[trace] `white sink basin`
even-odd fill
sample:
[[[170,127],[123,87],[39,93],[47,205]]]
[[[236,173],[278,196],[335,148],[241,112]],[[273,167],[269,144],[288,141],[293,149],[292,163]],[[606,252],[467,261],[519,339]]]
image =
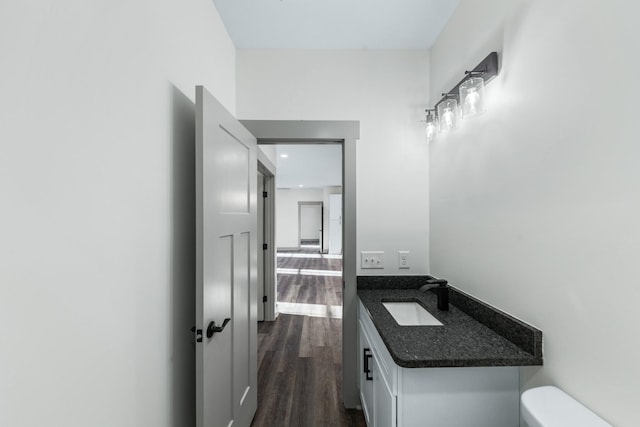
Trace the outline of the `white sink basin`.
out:
[[[420,305],[418,302],[384,302],[382,303],[399,325],[404,326],[442,326],[442,323],[440,322]]]

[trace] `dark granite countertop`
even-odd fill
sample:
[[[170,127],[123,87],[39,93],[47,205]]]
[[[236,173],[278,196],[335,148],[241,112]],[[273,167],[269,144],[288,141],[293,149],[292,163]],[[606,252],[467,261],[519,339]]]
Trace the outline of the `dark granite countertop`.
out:
[[[407,368],[436,367],[523,366],[532,365],[542,365],[542,332],[450,286],[450,311],[438,311],[437,298],[434,292],[420,292],[418,288],[428,276],[359,276],[357,293],[396,364]],[[417,301],[441,322],[443,326],[400,326],[381,303],[387,301]]]

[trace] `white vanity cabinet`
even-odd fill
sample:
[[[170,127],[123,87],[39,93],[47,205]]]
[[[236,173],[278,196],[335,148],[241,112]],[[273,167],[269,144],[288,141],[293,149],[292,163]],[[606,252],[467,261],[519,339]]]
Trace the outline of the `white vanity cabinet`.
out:
[[[456,367],[404,368],[396,365],[377,331],[364,306],[359,303],[359,346],[360,396],[368,427],[515,427],[519,425],[519,368],[514,366],[504,367]]]

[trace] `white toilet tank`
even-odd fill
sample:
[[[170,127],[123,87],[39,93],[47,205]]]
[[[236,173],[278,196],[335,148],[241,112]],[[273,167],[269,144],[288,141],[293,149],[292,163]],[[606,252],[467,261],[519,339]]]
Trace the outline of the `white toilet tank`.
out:
[[[529,427],[613,427],[580,403],[564,392],[556,387],[550,386],[545,386],[526,390],[521,397],[521,404],[522,416]]]

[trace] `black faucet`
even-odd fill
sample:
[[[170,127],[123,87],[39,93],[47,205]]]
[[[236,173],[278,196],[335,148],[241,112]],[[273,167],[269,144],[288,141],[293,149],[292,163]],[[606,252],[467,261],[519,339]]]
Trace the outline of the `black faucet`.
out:
[[[449,311],[449,288],[447,285],[448,281],[443,279],[430,278],[427,279],[427,283],[419,288],[420,291],[425,292],[430,289],[434,289],[437,295],[437,304],[438,310],[443,311]]]

